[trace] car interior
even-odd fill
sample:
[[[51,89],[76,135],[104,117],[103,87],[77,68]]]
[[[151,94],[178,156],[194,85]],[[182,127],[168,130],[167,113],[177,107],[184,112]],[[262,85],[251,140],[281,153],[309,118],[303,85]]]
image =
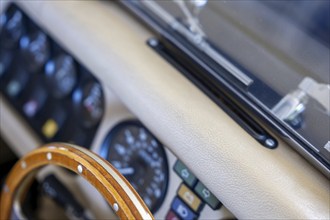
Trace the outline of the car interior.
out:
[[[152,219],[181,220],[196,219],[330,219],[330,2],[326,0],[269,1],[181,0],[72,0],[53,1],[33,0],[0,0],[0,178],[1,194],[0,213],[1,219]]]

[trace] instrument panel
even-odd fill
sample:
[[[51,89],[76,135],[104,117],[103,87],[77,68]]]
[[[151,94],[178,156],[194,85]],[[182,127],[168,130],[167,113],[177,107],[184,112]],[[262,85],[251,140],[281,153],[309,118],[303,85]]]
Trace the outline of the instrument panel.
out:
[[[59,45],[45,32],[31,20],[27,16],[24,12],[18,9],[15,5],[11,5],[5,13],[1,15],[1,25],[0,66],[1,92],[11,104],[34,130],[42,140],[46,142],[55,141],[62,141],[69,142],[84,146],[89,146],[92,142],[96,131],[102,118],[104,110],[104,103],[103,90],[98,80],[82,65],[69,53]]]
[[[16,5],[11,5],[1,17],[1,30],[0,37],[5,43],[0,44],[1,80],[1,92],[8,102],[34,131],[43,142],[61,141],[74,143],[89,148],[92,144],[99,128],[107,124],[105,113],[109,111],[109,106],[104,89],[96,77],[82,65],[69,53],[52,39],[48,34],[39,27],[22,11]],[[108,133],[104,135],[103,140],[98,147],[91,148],[101,155],[123,174],[136,190],[155,216],[164,219],[194,219],[211,217],[216,218],[235,218],[221,203],[185,165],[179,160],[138,120],[130,117],[121,120],[109,127]],[[52,184],[56,193],[56,197],[47,191],[44,192],[49,199],[64,198],[63,192],[69,192],[57,177],[50,173],[40,184]],[[76,201],[70,192],[70,199],[64,199],[66,204],[58,204],[66,209],[70,201]],[[130,115],[125,107],[122,111]],[[101,204],[105,202],[100,200],[95,203]],[[108,207],[107,215],[112,209]],[[109,117],[116,118],[116,114]],[[50,177],[56,180],[49,181]]]

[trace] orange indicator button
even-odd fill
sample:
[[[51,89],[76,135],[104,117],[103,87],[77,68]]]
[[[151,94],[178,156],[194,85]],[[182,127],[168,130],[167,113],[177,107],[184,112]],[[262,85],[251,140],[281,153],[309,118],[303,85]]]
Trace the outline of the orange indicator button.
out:
[[[202,203],[201,201],[196,194],[189,189],[186,185],[182,184],[181,185],[178,191],[178,194],[181,199],[195,212],[199,212],[200,208],[201,210]]]

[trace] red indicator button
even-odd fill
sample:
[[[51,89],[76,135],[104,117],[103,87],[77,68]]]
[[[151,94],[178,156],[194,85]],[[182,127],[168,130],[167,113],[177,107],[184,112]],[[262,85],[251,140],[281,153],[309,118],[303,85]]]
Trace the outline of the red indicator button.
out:
[[[171,211],[170,210],[166,216],[166,220],[180,220],[179,217],[173,212]]]

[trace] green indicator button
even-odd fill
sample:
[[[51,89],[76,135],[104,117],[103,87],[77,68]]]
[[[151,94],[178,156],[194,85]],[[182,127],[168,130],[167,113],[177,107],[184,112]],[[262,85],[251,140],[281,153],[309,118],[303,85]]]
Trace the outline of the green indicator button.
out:
[[[220,202],[205,186],[200,182],[199,181],[194,189],[195,193],[200,196],[204,202],[208,204],[213,210],[217,209],[221,207],[221,203]]]
[[[174,170],[180,177],[188,186],[193,187],[195,184],[197,180],[197,179],[190,171],[182,162],[178,160],[175,164],[174,166]]]

